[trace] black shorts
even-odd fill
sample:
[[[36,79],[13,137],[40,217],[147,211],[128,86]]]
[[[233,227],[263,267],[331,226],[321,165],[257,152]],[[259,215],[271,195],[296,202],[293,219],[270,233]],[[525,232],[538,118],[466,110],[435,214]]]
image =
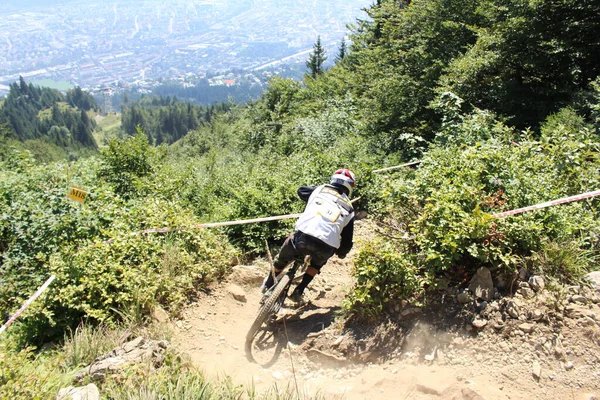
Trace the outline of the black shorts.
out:
[[[293,261],[296,257],[309,255],[311,257],[310,266],[318,270],[335,254],[336,249],[320,240],[304,233],[299,230],[287,238],[275,260],[275,267],[282,270],[289,262]]]

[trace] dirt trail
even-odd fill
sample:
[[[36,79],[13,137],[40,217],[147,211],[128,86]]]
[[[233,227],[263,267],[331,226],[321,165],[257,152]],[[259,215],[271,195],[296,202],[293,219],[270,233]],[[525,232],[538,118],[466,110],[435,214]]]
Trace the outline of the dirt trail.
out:
[[[600,395],[600,340],[581,343],[577,327],[565,323],[562,345],[566,349],[570,364],[565,359],[557,360],[553,351],[544,352],[540,346],[547,342],[539,338],[552,334],[540,328],[538,336],[531,334],[499,335],[490,328],[475,335],[472,329],[457,330],[434,328],[428,324],[426,315],[412,315],[407,329],[389,328],[375,340],[372,336],[358,337],[356,332],[345,331],[339,315],[343,298],[352,285],[350,273],[352,254],[346,260],[332,259],[309,287],[307,304],[299,309],[284,309],[289,344],[268,369],[247,361],[244,350],[245,335],[257,312],[260,295],[258,287],[267,268],[266,261],[250,267],[238,266],[229,280],[201,298],[185,312],[184,318],[176,323],[177,329],[174,341],[192,360],[210,376],[222,378],[230,375],[235,384],[253,385],[259,394],[276,385],[307,396],[320,394],[329,399],[446,399],[450,400],[537,399],[561,399],[590,400]],[[364,345],[366,355],[362,362],[338,356],[340,350],[353,334],[352,346]],[[589,306],[596,313],[600,322],[600,307]],[[369,349],[376,353],[375,361],[369,359]],[[536,362],[541,368],[540,376],[535,376]]]

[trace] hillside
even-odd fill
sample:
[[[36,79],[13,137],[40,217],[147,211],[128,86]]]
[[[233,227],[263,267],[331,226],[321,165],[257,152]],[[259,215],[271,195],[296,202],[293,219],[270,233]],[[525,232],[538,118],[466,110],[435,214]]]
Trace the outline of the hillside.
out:
[[[443,0],[402,2],[381,0],[367,10],[371,18],[351,26],[349,51],[329,70],[322,69],[323,54],[315,44],[303,82],[274,76],[261,98],[246,105],[201,107],[165,98],[145,98],[125,106],[120,126],[133,136],[111,134],[97,151],[83,144],[66,124],[72,144],[90,150],[90,156],[43,163],[18,148],[2,148],[0,171],[0,317],[6,321],[51,274],[56,282],[4,333],[0,342],[0,398],[52,398],[64,386],[94,383],[104,398],[298,398],[295,380],[314,397],[334,398],[344,393],[350,398],[585,398],[598,393],[598,291],[584,276],[599,269],[600,201],[596,195],[511,216],[509,211],[600,190],[600,64],[596,63],[600,15],[598,2],[477,1]],[[298,186],[323,184],[341,166],[356,172],[356,207],[368,211],[368,220],[358,221],[354,251],[346,261],[332,259],[311,287],[308,306],[282,315],[291,344],[266,371],[244,360],[240,343],[257,308],[259,274],[264,275],[265,242],[275,251],[294,228],[293,219],[199,229],[199,224],[301,213],[305,204],[296,196]],[[42,140],[50,103],[53,116],[76,115],[84,128],[93,121],[81,106],[86,97],[76,91],[69,97],[21,83],[14,85],[1,109],[27,113],[0,124],[3,139],[23,130],[19,140]],[[84,372],[129,352],[139,357],[134,365],[123,364],[123,374],[100,373],[100,380]],[[66,193],[73,185],[89,193],[83,204],[67,200]],[[229,284],[242,285],[246,302],[232,299]],[[228,379],[206,379],[199,367],[233,376]],[[239,277],[240,264],[249,265],[251,282]],[[40,106],[27,106],[19,99],[26,91]],[[412,161],[412,167],[379,171]],[[119,124],[116,117],[106,118],[107,126]],[[262,379],[251,384],[247,373]]]
[[[19,83],[15,82],[11,84],[9,93],[0,107],[0,126],[3,126],[3,147],[15,146],[32,151],[38,160],[44,162],[53,161],[80,153],[85,154],[94,152],[98,147],[92,133],[96,130],[95,120],[91,119],[89,114],[100,109],[92,97],[79,88],[67,91],[66,95],[56,90],[29,84],[21,77]]]
[[[463,304],[449,297],[436,299],[437,304],[428,306],[396,305],[383,322],[362,325],[344,319],[340,313],[344,298],[353,286],[351,260],[332,260],[310,287],[307,304],[295,309],[290,301],[279,317],[278,334],[286,345],[278,355],[275,348],[265,348],[253,356],[266,367],[248,361],[244,352],[244,333],[250,326],[257,312],[260,295],[258,288],[268,267],[266,260],[251,266],[237,266],[227,282],[198,299],[173,326],[175,332],[173,340],[193,362],[214,379],[226,374],[239,383],[253,385],[260,393],[275,385],[297,390],[308,399],[316,397],[354,399],[512,399],[566,399],[589,400],[600,393],[598,377],[600,334],[597,323],[600,319],[600,295],[584,291],[587,305],[568,293],[558,298],[550,291],[540,291],[526,297],[519,294],[512,300],[521,305],[519,318],[513,318],[506,312],[504,300],[494,301],[484,310],[476,311],[473,303]],[[372,236],[371,221],[359,222],[357,235],[361,238]]]

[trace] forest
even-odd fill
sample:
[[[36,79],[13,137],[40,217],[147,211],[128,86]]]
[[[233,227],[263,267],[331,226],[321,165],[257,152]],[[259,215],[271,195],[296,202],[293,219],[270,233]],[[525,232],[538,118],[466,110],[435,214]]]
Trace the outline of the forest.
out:
[[[78,87],[68,91],[66,95],[56,90],[27,84],[21,76],[19,83],[15,82],[10,85],[10,90],[0,107],[0,142],[3,152],[12,147],[27,149],[38,156],[39,161],[52,161],[57,158],[63,158],[67,155],[77,156],[79,151],[85,154],[93,154],[98,147],[93,135],[96,125],[94,120],[89,117],[88,112],[98,111],[99,107],[91,96]]]
[[[82,92],[66,94],[15,82],[0,111],[2,146],[0,168],[0,317],[5,321],[51,273],[57,277],[55,286],[7,331],[11,340],[0,343],[0,397],[29,398],[44,396],[57,388],[49,381],[32,382],[25,369],[8,373],[11,361],[31,359],[32,346],[63,342],[81,322],[93,325],[144,323],[157,305],[177,316],[197,291],[228,275],[233,258],[251,259],[264,254],[264,240],[276,246],[294,229],[291,221],[236,226],[219,230],[180,230],[168,234],[128,235],[145,228],[188,227],[201,223],[286,214],[303,210],[295,191],[299,185],[324,183],[333,170],[344,166],[356,172],[359,203],[382,228],[371,242],[364,244],[354,263],[356,285],[343,304],[346,315],[367,321],[378,320],[397,299],[426,303],[431,291],[459,285],[483,265],[497,277],[514,275],[521,269],[542,273],[552,284],[575,284],[597,263],[600,243],[599,200],[592,199],[506,219],[492,219],[491,214],[600,188],[600,41],[600,3],[592,0],[535,1],[531,0],[378,0],[366,10],[368,17],[350,26],[348,47],[332,68],[306,75],[303,81],[273,77],[261,98],[243,105],[196,106],[171,99],[143,99],[122,108],[123,134],[100,147],[90,138],[94,125],[85,112],[98,107]],[[43,139],[52,145],[92,150],[83,157],[46,160],[12,142]],[[71,202],[64,196],[72,184],[90,193],[84,204]],[[373,169],[419,160],[419,167],[374,175]],[[19,397],[12,388],[29,381],[29,395]]]
[[[197,129],[200,125],[209,123],[215,113],[222,113],[229,109],[229,105],[225,103],[218,103],[205,107],[189,103],[179,102],[176,97],[167,96],[166,98],[158,97],[146,97],[130,104],[123,104],[121,110],[121,130],[128,135],[134,135],[139,128],[147,135],[149,142],[157,145],[164,144],[172,144],[183,137],[189,132]]]

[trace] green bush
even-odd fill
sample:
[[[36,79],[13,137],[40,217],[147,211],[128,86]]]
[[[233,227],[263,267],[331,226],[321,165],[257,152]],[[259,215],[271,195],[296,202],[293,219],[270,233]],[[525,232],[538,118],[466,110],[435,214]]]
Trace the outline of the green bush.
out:
[[[55,397],[61,387],[70,386],[72,377],[64,373],[60,368],[61,356],[50,356],[46,353],[42,354],[35,354],[35,348],[27,348],[16,351],[13,343],[5,337],[0,342],[0,398],[5,399],[23,400],[40,399],[51,399]]]
[[[101,151],[102,163],[98,175],[105,179],[113,185],[115,192],[125,197],[131,197],[137,193],[142,189],[141,178],[152,175],[156,167],[155,165],[160,157],[160,151],[150,145],[145,134],[139,130],[135,136],[123,140],[115,138],[109,140],[108,146]]]
[[[374,197],[376,208],[383,212],[382,222],[393,241],[392,248],[401,249],[392,260],[386,261],[390,265],[410,265],[421,281],[435,286],[437,280],[458,284],[482,266],[490,268],[494,274],[513,274],[522,266],[568,283],[576,282],[595,262],[599,244],[598,199],[587,200],[498,219],[492,218],[493,214],[585,192],[599,188],[600,147],[596,135],[572,110],[566,109],[548,118],[542,129],[542,136],[537,140],[526,132],[518,133],[504,126],[488,114],[476,110],[473,114],[448,119],[447,129],[452,128],[453,136],[443,136],[442,142],[431,147],[414,173],[402,172],[378,179],[379,195]],[[366,290],[359,280],[372,263],[371,250],[361,250],[356,265],[358,283],[352,296],[351,309],[355,310],[369,303],[377,313],[385,303],[397,298],[407,298],[412,295],[401,288],[387,285],[389,278],[385,273],[372,273],[369,286],[383,288],[381,293]],[[383,255],[391,252],[384,246]]]
[[[175,232],[165,239],[164,234],[158,233],[130,236],[131,232],[160,227],[191,227],[199,222],[176,193],[177,181],[162,192],[143,182],[144,191],[154,191],[158,195],[127,200],[113,192],[111,186],[95,179],[100,163],[95,159],[85,159],[74,163],[40,166],[24,163],[19,169],[0,170],[0,205],[4,211],[0,215],[0,243],[3,278],[0,284],[0,315],[5,321],[52,273],[58,277],[47,291],[10,329],[21,333],[23,341],[40,345],[54,338],[62,338],[65,329],[76,326],[82,319],[111,322],[126,317],[141,321],[155,304],[160,304],[177,314],[194,292],[202,288],[210,281],[224,277],[236,253],[225,237],[217,231],[199,230]],[[66,199],[67,189],[73,182],[90,192],[84,205]]]
[[[386,304],[392,304],[403,299],[412,298],[422,292],[423,288],[432,282],[430,277],[420,274],[414,261],[406,253],[406,249],[398,247],[396,243],[379,239],[363,245],[356,259],[353,274],[356,279],[356,283],[354,289],[345,300],[344,307],[357,317],[363,319],[374,319],[381,314]]]

